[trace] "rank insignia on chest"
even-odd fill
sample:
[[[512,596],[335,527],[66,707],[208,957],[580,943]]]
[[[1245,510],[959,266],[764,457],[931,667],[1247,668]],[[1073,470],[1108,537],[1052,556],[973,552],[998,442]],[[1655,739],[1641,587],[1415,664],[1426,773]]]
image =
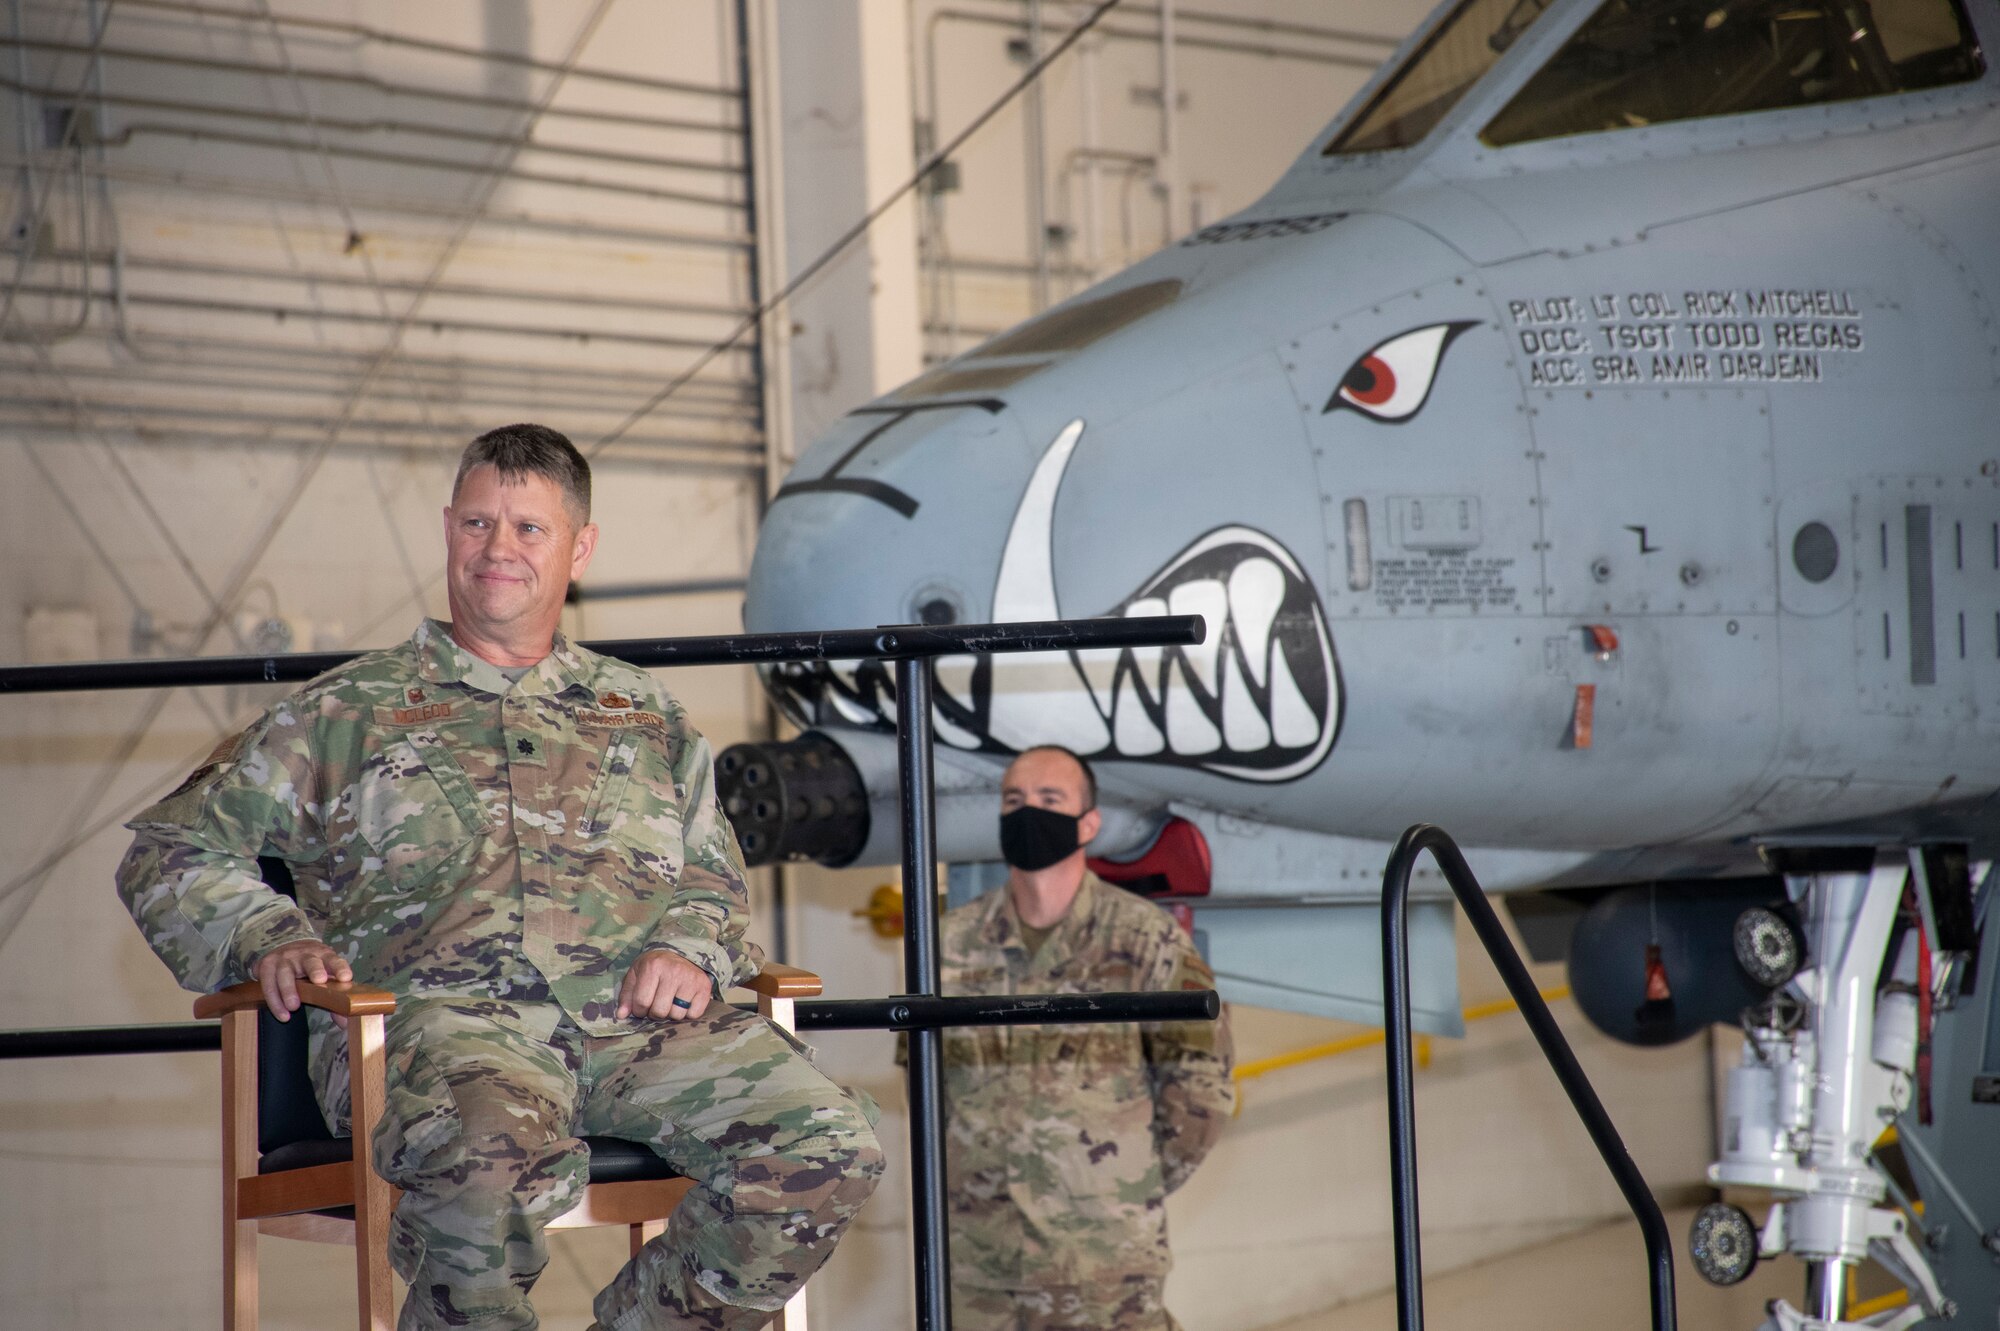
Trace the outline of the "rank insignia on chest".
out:
[[[633,702],[629,696],[614,691],[600,695],[598,699],[598,705],[602,708],[609,710],[628,710],[632,708]]]
[[[425,693],[421,688],[411,687],[406,690],[405,695],[407,703],[411,706],[417,706],[423,703],[425,699]]]

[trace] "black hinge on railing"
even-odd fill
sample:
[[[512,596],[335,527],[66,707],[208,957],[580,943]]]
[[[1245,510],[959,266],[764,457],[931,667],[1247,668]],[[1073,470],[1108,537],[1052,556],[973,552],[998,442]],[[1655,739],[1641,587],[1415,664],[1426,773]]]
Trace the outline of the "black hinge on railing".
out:
[[[1418,824],[1406,830],[1385,865],[1383,899],[1383,946],[1385,1014],[1398,1323],[1399,1331],[1421,1331],[1423,1323],[1421,1262],[1413,1092],[1407,913],[1410,879],[1420,853],[1430,851],[1639,1223],[1645,1243],[1649,1267],[1652,1327],[1657,1331],[1674,1331],[1677,1325],[1671,1241],[1663,1215],[1483,891],[1451,837],[1434,825]]]

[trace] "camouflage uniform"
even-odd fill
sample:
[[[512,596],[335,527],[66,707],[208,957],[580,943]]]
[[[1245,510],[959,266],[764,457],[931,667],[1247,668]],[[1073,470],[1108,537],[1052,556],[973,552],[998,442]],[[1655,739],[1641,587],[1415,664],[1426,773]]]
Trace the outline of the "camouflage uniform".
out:
[[[619,1331],[648,1325],[734,1331],[760,1326],[824,1259],[879,1177],[883,1158],[864,1113],[766,1020],[717,1001],[700,1020],[617,1019],[618,986],[643,951],[666,949],[702,968],[720,991],[758,971],[762,953],[743,938],[748,906],[739,852],[714,796],[709,746],[649,675],[556,639],[551,654],[516,681],[454,643],[445,624],[427,621],[404,646],[358,658],[280,702],[130,826],[138,835],[119,872],[119,891],[153,947],[187,988],[206,991],[249,978],[259,957],[283,943],[320,938],[351,961],[357,979],[400,995],[388,1028],[388,1109],[372,1144],[377,1171],[406,1190],[393,1219],[392,1257],[411,1288],[401,1327],[534,1328],[527,1292],[548,1260],[542,1227],[580,1200],[588,1163],[577,1137],[599,1133],[644,1141],[697,1184],[667,1226],[596,1300],[598,1321]],[[313,1081],[330,1126],[346,1131],[344,1038],[321,1013],[311,1012]],[[295,903],[263,886],[254,857],[285,858],[298,885]]]
[[[1160,1302],[1160,1286],[1171,1264],[1163,1199],[1190,1176],[1218,1136],[1233,1104],[1227,1019],[1216,1023],[1064,1025],[947,1029],[943,1042],[955,1327],[958,1331],[1155,1330],[1175,1326]],[[1001,887],[947,913],[942,924],[943,981],[946,994],[1008,994],[1196,989],[1213,987],[1213,976],[1182,930],[1158,907],[1087,874],[1069,911],[1030,955],[1009,890]]]

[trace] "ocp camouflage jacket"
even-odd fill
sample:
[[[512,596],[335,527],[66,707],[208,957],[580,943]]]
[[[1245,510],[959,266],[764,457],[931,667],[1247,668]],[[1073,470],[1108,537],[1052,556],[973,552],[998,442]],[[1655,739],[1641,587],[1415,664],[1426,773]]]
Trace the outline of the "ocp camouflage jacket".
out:
[[[948,1190],[954,1282],[987,1288],[1018,1289],[1094,1283],[1130,1275],[1164,1275],[1170,1266],[1164,1198],[1188,1178],[1216,1140],[1233,1106],[1227,1014],[1217,1022],[947,1028],[944,1038]],[[1184,932],[1158,907],[1087,873],[1075,902],[1034,953],[1028,952],[1010,894],[1004,886],[947,913],[942,924],[943,990],[954,995],[1104,992],[1211,988],[1214,977]]]
[[[744,940],[748,901],[739,849],[713,792],[711,752],[680,706],[645,673],[555,638],[553,652],[516,682],[452,641],[447,624],[427,620],[403,646],[363,656],[311,682],[222,746],[173,793],[127,824],[137,835],[118,873],[118,891],[151,945],[186,988],[205,992],[249,977],[258,957],[283,943],[319,937],[351,960],[357,980],[398,992],[557,1003],[584,1030],[599,1035],[634,1026],[613,1016],[622,975],[644,950],[663,947],[697,964],[723,989],[759,970],[761,951]],[[293,868],[296,903],[264,886],[255,859],[277,855]]]

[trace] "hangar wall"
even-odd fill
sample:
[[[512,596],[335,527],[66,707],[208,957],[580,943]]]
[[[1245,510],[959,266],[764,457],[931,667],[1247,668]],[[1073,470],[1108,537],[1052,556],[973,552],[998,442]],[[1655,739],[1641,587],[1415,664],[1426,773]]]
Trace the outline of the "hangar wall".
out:
[[[1242,0],[1174,11],[1173,129],[1163,125],[1157,7],[1124,6],[958,153],[955,188],[922,192],[794,298],[764,340],[766,378],[745,351],[696,362],[752,302],[805,264],[908,172],[917,141],[941,142],[1010,86],[1034,47],[1033,7],[1008,0],[759,0],[751,6],[766,133],[747,162],[732,1],[482,0],[411,8],[375,0],[226,11],[171,2],[21,1],[0,106],[6,217],[46,223],[15,237],[0,375],[0,660],[66,659],[388,643],[441,604],[436,540],[451,458],[471,432],[509,419],[546,419],[597,452],[602,542],[592,583],[731,579],[746,570],[764,486],[813,431],[853,405],[1255,197],[1309,141],[1423,9],[1404,0],[1344,5],[1336,23],[1307,0]],[[10,1326],[213,1326],[217,1308],[212,1059],[180,1055],[13,1064],[0,1087],[0,1278]],[[183,1020],[188,1007],[109,893],[124,818],[269,700],[266,690],[0,699],[0,1027]],[[1379,1058],[1364,1054],[1258,1081],[1216,1159],[1172,1205],[1179,1260],[1171,1295],[1190,1330],[1265,1325],[1382,1287],[1388,1238]],[[1498,1022],[1440,1053],[1419,1083],[1433,1270],[1480,1259],[1620,1212],[1517,1027]],[[1583,1056],[1656,1183],[1687,1184],[1706,1158],[1706,1070],[1698,1048],[1638,1057],[1577,1031]],[[791,954],[846,995],[898,990],[901,952],[851,916],[886,871],[808,871],[791,881]],[[822,1326],[908,1324],[907,1183],[894,1171],[813,1297]],[[321,1327],[347,1294],[342,1251],[275,1242],[266,1246],[266,1324]],[[736,592],[588,603],[567,624],[585,638],[737,629]],[[587,1321],[588,1295],[619,1263],[622,1235],[560,1237],[539,1301],[554,1327]],[[748,672],[710,670],[670,680],[718,745],[762,731],[769,719]],[[827,1038],[824,1064],[883,1100],[892,1160],[906,1157],[900,1092],[883,1035]],[[1334,1037],[1335,1024],[1245,1009],[1236,1016],[1245,1059]],[[96,89],[95,118],[51,121],[34,89]],[[1089,6],[1040,5],[1043,48]],[[750,179],[765,215],[762,252],[751,249]],[[1483,962],[1467,963],[1468,1002],[1487,995]],[[633,414],[690,368],[696,373],[655,411]],[[760,877],[760,933],[776,930]]]

